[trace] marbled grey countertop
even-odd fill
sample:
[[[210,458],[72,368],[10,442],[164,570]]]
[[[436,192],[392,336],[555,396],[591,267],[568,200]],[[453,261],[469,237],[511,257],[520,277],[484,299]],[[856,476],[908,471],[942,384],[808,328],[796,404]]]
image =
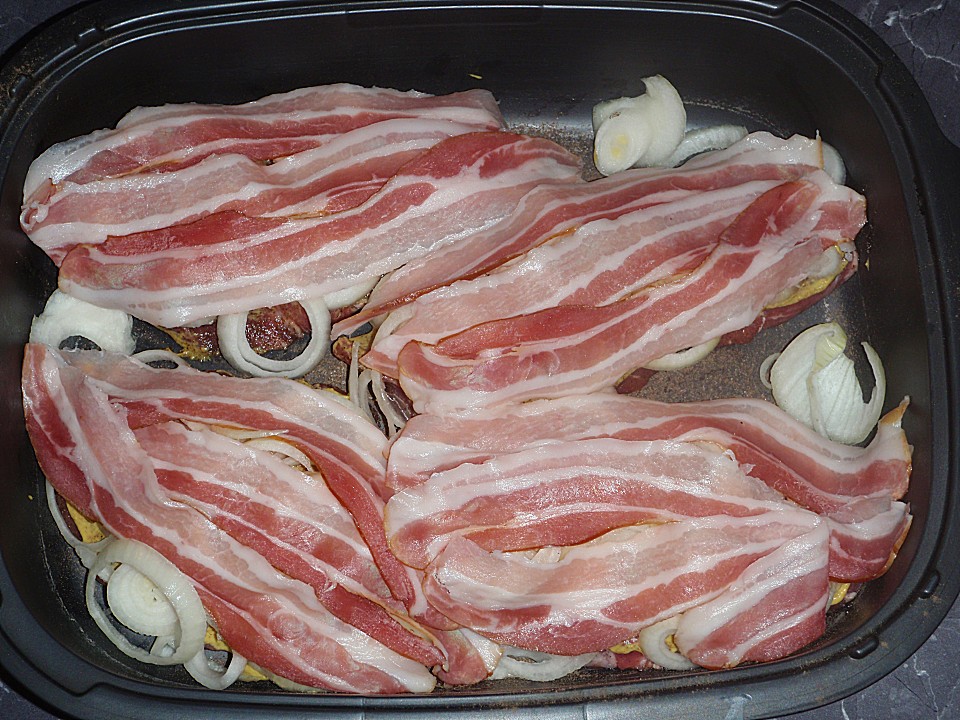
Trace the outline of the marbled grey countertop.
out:
[[[960,0],[835,0],[837,4],[856,15],[889,44],[915,77],[927,98],[944,133],[956,144],[960,145]],[[843,700],[814,710],[789,716],[793,720],[960,720],[960,606],[958,602],[928,641],[906,662],[892,673],[861,692]],[[0,0],[0,53],[37,25],[63,10],[78,4],[77,0]],[[0,682],[0,718],[15,720],[53,720],[53,716],[40,709]]]

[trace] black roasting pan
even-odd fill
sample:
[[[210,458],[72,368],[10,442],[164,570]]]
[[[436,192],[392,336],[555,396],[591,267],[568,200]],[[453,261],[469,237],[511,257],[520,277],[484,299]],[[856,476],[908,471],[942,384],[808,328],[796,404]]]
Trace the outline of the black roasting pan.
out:
[[[554,1],[546,5],[510,2],[221,2],[108,0],[85,5],[49,23],[8,56],[0,73],[0,390],[3,400],[0,439],[0,664],[9,682],[58,714],[87,718],[412,717],[462,713],[464,717],[609,718],[772,717],[821,705],[863,689],[900,665],[932,634],[958,594],[957,549],[960,545],[958,446],[960,318],[960,151],[943,137],[915,83],[889,49],[854,18],[815,0],[688,2]],[[19,371],[30,322],[56,283],[54,266],[18,229],[22,181],[32,159],[51,144],[113,124],[133,106],[192,101],[234,103],[297,87],[340,81],[444,93],[480,86],[494,92],[510,125],[589,151],[590,107],[601,99],[642,93],[641,77],[657,73],[667,76],[685,97],[691,126],[732,121],[781,134],[820,132],[847,160],[850,184],[867,196],[869,224],[858,240],[863,261],[857,276],[825,302],[742,348],[726,348],[691,374],[653,386],[650,392],[673,398],[764,391],[755,378],[758,362],[801,328],[827,317],[841,320],[857,339],[868,338],[884,360],[888,377],[887,408],[910,396],[904,427],[915,451],[909,500],[916,520],[892,568],[831,619],[826,636],[787,660],[720,671],[669,674],[585,670],[554,683],[494,682],[417,697],[358,697],[292,694],[255,684],[218,693],[201,689],[184,674],[141,667],[106,643],[83,608],[81,567],[57,534],[43,502],[43,482],[24,428]]]

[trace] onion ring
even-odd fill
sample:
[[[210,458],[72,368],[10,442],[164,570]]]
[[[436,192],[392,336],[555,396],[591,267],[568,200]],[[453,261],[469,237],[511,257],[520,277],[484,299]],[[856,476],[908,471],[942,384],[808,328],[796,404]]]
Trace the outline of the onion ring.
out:
[[[289,360],[277,360],[265,357],[256,353],[249,343],[246,336],[247,313],[223,315],[217,319],[217,329],[219,346],[222,355],[233,367],[257,377],[272,377],[276,376],[294,378],[303,376],[317,365],[327,351],[330,322],[329,310],[322,299],[314,299],[300,302],[309,319],[311,336],[306,348],[297,356]]]

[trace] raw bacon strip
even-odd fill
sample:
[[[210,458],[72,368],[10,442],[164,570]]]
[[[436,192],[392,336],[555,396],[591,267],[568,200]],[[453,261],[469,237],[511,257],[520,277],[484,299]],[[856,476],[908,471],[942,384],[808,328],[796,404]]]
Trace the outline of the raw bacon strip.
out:
[[[55,145],[38,157],[29,168],[24,187],[24,208],[43,201],[65,180],[78,184],[145,171],[169,171],[190,166],[213,154],[242,154],[255,161],[267,161],[316,147],[343,133],[379,121],[399,117],[441,119],[470,124],[494,123],[502,128],[502,119],[495,98],[486,90],[473,90],[442,96],[344,84],[335,84],[295,90],[239,105],[172,104],[158,107],[134,109],[118,122],[116,130],[102,130]]]
[[[588,543],[562,549],[560,560],[545,563],[526,553],[488,553],[464,538],[453,537],[428,570],[424,588],[430,602],[452,619],[497,642],[553,654],[572,655],[603,650],[630,639],[642,628],[718,597],[755,562],[771,554],[788,541],[816,532],[820,541],[817,552],[826,556],[826,533],[816,515],[799,509],[783,509],[761,515],[742,518],[719,516],[621,528]],[[826,591],[827,577],[824,573],[806,576],[822,596]]]
[[[734,458],[714,446],[672,441],[631,441],[603,438],[542,445],[434,474],[426,482],[393,495],[386,505],[385,526],[390,546],[403,563],[424,568],[453,536],[465,537],[487,551],[577,545],[616,528],[644,522],[662,522],[724,514],[733,516],[758,515],[784,506],[784,498],[758,480],[746,476]]]
[[[397,358],[404,345],[414,340],[430,344],[482,323],[565,305],[606,305],[654,283],[695,268],[715,246],[723,230],[759,195],[777,185],[772,181],[751,181],[730,188],[693,194],[684,199],[659,204],[620,216],[615,220],[594,220],[571,232],[553,238],[481,277],[460,281],[428,293],[390,316],[377,332],[371,350],[362,358],[365,365],[391,377],[398,377]]]
[[[514,213],[502,222],[472,237],[470,243],[452,245],[410,262],[387,277],[374,289],[367,306],[362,312],[335,325],[333,335],[348,333],[368,320],[396,309],[428,291],[462,279],[474,278],[527,251],[553,236],[569,232],[586,223],[599,219],[613,219],[642,208],[666,202],[679,201],[703,191],[732,187],[750,181],[782,181],[799,178],[822,164],[819,142],[798,135],[785,141],[765,132],[757,132],[725,150],[699,156],[678,169],[636,169],[584,184],[538,188],[525,197]]]
[[[129,424],[134,429],[166,420],[190,420],[216,425],[262,430],[281,435],[307,455],[322,474],[330,490],[350,513],[394,597],[401,602],[411,615],[438,629],[456,629],[431,611],[424,600],[417,571],[402,565],[388,549],[383,527],[383,501],[378,491],[383,482],[385,437],[353,407],[342,403],[333,392],[318,392],[303,384],[276,378],[242,379],[197,371],[190,368],[155,369],[124,356],[97,352],[64,354],[65,360],[85,373],[95,384],[126,409]]]
[[[773,552],[749,566],[734,583],[715,599],[684,612],[673,638],[683,655],[699,665],[710,668],[732,667],[744,661],[771,661],[790,655],[821,636],[825,630],[825,611],[829,600],[826,544],[827,540],[826,526],[820,525],[809,532],[789,540]]]
[[[403,167],[378,193],[356,208],[322,218],[304,219],[245,218],[222,212],[188,225],[113,239],[94,247],[79,246],[62,261],[60,283],[65,292],[107,307],[122,307],[132,314],[159,326],[172,327],[227,313],[233,313],[297,299],[318,297],[378,276],[450,242],[456,242],[508,214],[530,188],[545,182],[572,182],[579,177],[579,160],[551,141],[501,132],[464,134],[444,140]]]
[[[280,216],[328,214],[357,206],[374,194],[400,167],[437,142],[452,135],[497,128],[494,122],[476,126],[442,120],[401,118],[378,122],[345,133],[316,148],[291,155],[266,165],[239,154],[211,156],[179,172],[143,173],[100,179],[81,184],[63,180],[47,202],[31,204],[21,216],[21,226],[35,244],[41,247],[58,265],[69,250],[77,244],[98,244],[110,236],[127,235],[189,222],[214,212],[233,210],[248,216]]]
[[[396,491],[425,482],[432,473],[532,447],[580,439],[610,437],[628,440],[680,439],[710,441],[733,451],[742,464],[754,467],[753,476],[768,478],[766,482],[780,492],[820,512],[846,507],[852,498],[901,498],[907,489],[911,470],[911,450],[900,424],[905,405],[897,407],[882,418],[873,439],[865,448],[832,442],[796,421],[774,404],[760,399],[736,398],[694,402],[666,403],[648,399],[607,393],[581,395],[444,416],[424,415],[413,416],[389,449],[387,484]]]
[[[262,556],[231,539],[194,510],[169,499],[159,485],[150,462],[127,425],[123,413],[80,371],[65,363],[60,353],[38,345],[27,345],[24,366],[24,383],[29,399],[27,412],[40,411],[46,436],[71,449],[70,459],[87,482],[87,492],[75,498],[72,484],[50,475],[49,481],[72,502],[87,497],[92,515],[116,536],[139,540],[156,549],[192,579],[225,640],[238,652],[279,675],[300,683],[347,692],[388,693],[431,690],[434,677],[420,664],[395,653],[363,633],[336,619],[321,605],[310,587],[277,571]],[[46,444],[38,445],[41,455]],[[41,467],[49,467],[41,457]]]
[[[426,630],[416,636],[395,618],[406,613],[392,598],[351,518],[319,478],[312,478],[262,451],[257,451],[208,430],[189,430],[176,422],[146,426],[135,433],[138,443],[151,458],[160,484],[174,500],[195,508],[217,526],[248,547],[253,548],[279,570],[311,586],[324,606],[339,619],[361,630],[401,654],[429,666],[442,664],[443,656],[425,636]],[[404,624],[412,627],[413,622],[405,617]]]
[[[796,422],[772,403],[753,399],[733,399],[694,403],[668,403],[611,394],[593,394],[441,417],[425,415],[414,416],[390,447],[386,483],[400,494],[430,481],[431,476],[498,457],[542,447],[545,452],[555,452],[566,443],[583,439],[607,437],[639,442],[670,439],[711,443],[731,451],[749,474],[807,508],[825,516],[831,533],[830,573],[836,579],[859,582],[883,573],[910,525],[909,506],[897,501],[907,489],[911,468],[911,449],[900,426],[905,403],[885,415],[867,448],[834,443]]]
[[[822,251],[844,238],[853,238],[865,221],[861,195],[833,184],[821,170],[804,180],[785,183],[761,196],[725,231],[718,246],[694,272],[631,297],[602,307],[563,306],[499,321],[488,322],[442,340],[434,346],[408,342],[399,355],[401,384],[419,412],[436,412],[611,388],[621,376],[648,362],[750,324],[762,310],[783,288],[794,286],[807,275]]]

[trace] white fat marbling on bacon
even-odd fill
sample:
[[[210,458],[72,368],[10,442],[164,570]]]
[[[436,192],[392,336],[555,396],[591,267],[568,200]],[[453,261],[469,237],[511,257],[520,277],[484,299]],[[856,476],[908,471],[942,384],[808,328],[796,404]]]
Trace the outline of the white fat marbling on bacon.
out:
[[[808,532],[788,540],[767,556],[754,562],[722,593],[714,599],[683,612],[673,640],[684,655],[699,665],[712,668],[732,667],[742,662],[775,660],[795,652],[822,635],[825,630],[825,611],[829,598],[827,549],[828,531],[821,522]]]
[[[494,117],[488,123],[470,125],[443,120],[398,118],[381,121],[346,132],[317,147],[288,156],[266,165],[241,154],[210,155],[199,162],[175,172],[129,174],[77,183],[65,180],[59,183],[55,192],[44,201],[31,203],[21,214],[21,227],[58,265],[69,250],[77,244],[98,244],[110,236],[123,236],[190,222],[217,211],[236,211],[248,216],[283,216],[328,214],[357,206],[374,194],[400,167],[437,142],[452,135],[498,128]]]
[[[40,200],[65,180],[77,183],[140,172],[164,172],[189,166],[211,155],[240,153],[261,162],[315,147],[347,131],[381,120],[399,117],[426,117],[470,124],[487,124],[492,118],[499,125],[503,124],[496,101],[488,91],[474,90],[443,96],[342,84],[298,89],[238,105],[172,104],[158,107],[134,109],[121,119],[114,130],[102,130],[52,146],[32,163],[24,184],[24,207]]]
[[[882,574],[910,524],[909,506],[899,500],[907,490],[911,469],[911,449],[899,424],[906,404],[892,410],[880,421],[875,436],[865,448],[834,443],[797,422],[770,402],[754,399],[729,399],[692,403],[665,403],[611,393],[580,395],[443,416],[419,415],[412,418],[390,446],[386,483],[395,493],[409,492],[460,467],[480,466],[495,458],[542,449],[543,453],[562,452],[566,443],[604,437],[636,442],[670,439],[711,443],[732,452],[747,473],[790,499],[824,516],[831,531],[831,575],[836,579],[859,582]]]
[[[567,305],[480,324],[432,345],[413,342],[405,345],[398,358],[402,386],[418,411],[431,413],[611,388],[619,378],[650,361],[750,325],[773,298],[808,275],[823,251],[836,243],[838,236],[853,237],[864,223],[863,198],[850,189],[833,184],[823,171],[815,171],[801,180],[787,182],[761,195],[723,232],[717,246],[696,269],[670,282],[658,284],[627,298],[602,306]]]
[[[375,278],[446,243],[455,242],[505,216],[531,187],[544,182],[571,182],[579,176],[579,160],[551,141],[501,132],[463,134],[443,140],[406,165],[363,205],[327,217],[304,219],[250,218],[220,212],[188,225],[113,239],[94,247],[81,246],[70,252],[61,265],[60,286],[67,293],[107,307],[123,306],[126,311],[149,322],[168,327],[191,323],[203,318],[316,297]]]
[[[393,495],[386,505],[385,526],[390,546],[402,562],[424,568],[454,535],[465,537],[486,550],[511,550],[580,544],[615,528],[642,522],[664,522],[699,516],[760,514],[784,506],[784,498],[756,479],[746,476],[734,458],[716,446],[673,441],[627,441],[610,438],[596,438],[541,445],[434,473],[426,482]]]
[[[748,181],[729,188],[701,192],[622,215],[614,220],[603,219],[591,221],[570,232],[560,234],[486,274],[471,280],[462,280],[426,294],[399,311],[403,320],[383,326],[376,335],[370,351],[363,359],[363,364],[389,376],[398,377],[397,357],[407,342],[434,343],[476,325],[565,305],[603,305],[617,301],[638,290],[696,267],[716,245],[721,233],[756,197],[776,186],[776,181]]]
[[[64,360],[82,371],[115,402],[124,406],[132,428],[172,419],[280,433],[310,458],[335,496],[351,514],[393,595],[414,615],[433,619],[420,591],[417,572],[402,565],[388,549],[383,530],[383,450],[386,438],[357,410],[300,383],[279,378],[243,379],[196,371],[190,368],[155,369],[123,356],[95,352],[63,353]]]
[[[428,639],[429,633],[421,628],[415,635],[395,618],[406,615],[401,605],[393,600],[368,549],[356,529],[352,518],[319,477],[312,477],[289,466],[264,451],[254,449],[206,429],[189,430],[179,423],[168,422],[150,425],[136,431],[137,440],[153,462],[160,484],[172,499],[195,508],[232,537],[255,550],[281,571],[310,585],[326,608],[341,620],[363,631],[388,647],[429,667],[443,663],[443,655]],[[404,622],[409,628],[417,625],[408,617]]]
[[[786,542],[814,531],[822,523],[814,514],[798,509],[783,509],[748,517],[715,516],[620,528],[587,543],[565,548],[557,562],[543,563],[525,553],[486,552],[465,538],[453,537],[427,571],[425,590],[430,601],[454,620],[498,642],[532,650],[565,655],[599,651],[633,637],[639,629],[719,597],[755,562],[775,552]],[[825,573],[807,578],[823,595],[828,581]],[[826,555],[826,533],[821,533],[821,555]]]
[[[149,457],[138,444],[125,410],[113,403],[105,390],[79,369],[64,362],[61,354],[44,346],[27,345],[24,373],[30,407],[44,417],[43,429],[54,441],[73,448],[72,458],[86,482],[90,511],[112,534],[145,542],[170,560],[193,581],[224,638],[237,652],[282,676],[300,683],[347,692],[389,693],[408,691],[430,691],[435,679],[424,666],[393,651],[330,614],[318,600],[313,588],[278,571],[261,555],[222,532],[201,513],[168,497],[158,480]],[[72,501],[73,487],[53,473],[41,450],[39,459],[52,484]]]
[[[448,246],[426,256],[413,260],[383,279],[374,290],[366,307],[355,316],[343,320],[334,327],[334,335],[350,332],[365,321],[394,310],[427,292],[460,279],[477,277],[526,252],[553,236],[570,232],[580,226],[597,219],[613,219],[645,207],[682,200],[705,191],[734,186],[753,181],[782,181],[799,177],[821,165],[819,142],[800,136],[785,140],[764,132],[756,132],[728,149],[705,154],[677,169],[646,168],[636,169],[584,184],[537,188],[527,195],[510,216],[488,230],[475,234],[469,243]]]

